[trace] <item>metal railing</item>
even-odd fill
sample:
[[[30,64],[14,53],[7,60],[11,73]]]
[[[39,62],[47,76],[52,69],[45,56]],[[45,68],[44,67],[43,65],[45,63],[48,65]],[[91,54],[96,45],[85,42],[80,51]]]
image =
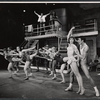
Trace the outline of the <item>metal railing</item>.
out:
[[[95,19],[91,22],[88,22],[83,25],[76,25],[74,31],[73,29],[73,34],[75,34],[87,32],[97,31],[97,23]]]

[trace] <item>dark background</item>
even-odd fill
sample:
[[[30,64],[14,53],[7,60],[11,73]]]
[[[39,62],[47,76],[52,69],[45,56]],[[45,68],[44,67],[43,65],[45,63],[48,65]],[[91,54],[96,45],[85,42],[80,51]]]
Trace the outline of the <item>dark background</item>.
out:
[[[94,3],[92,4],[72,3],[34,3],[36,2],[32,3],[11,3],[7,2],[9,3],[0,3],[0,48],[5,48],[11,46],[12,46],[14,50],[16,46],[20,46],[21,44],[24,40],[24,33],[23,22],[25,25],[32,24],[37,24],[37,21],[38,17],[34,14],[34,10],[35,11],[40,14],[41,13],[46,14],[55,9],[65,8],[67,12],[67,16],[69,23],[71,20],[71,23],[74,19],[78,20],[83,18],[86,14],[94,11],[94,13],[100,10],[100,5],[99,3],[95,4]],[[8,62],[2,57],[4,56],[0,56],[0,69],[8,68],[7,67]],[[49,18],[48,16],[46,20],[49,20]],[[22,11],[25,10],[25,12]],[[98,10],[97,9],[98,7]]]

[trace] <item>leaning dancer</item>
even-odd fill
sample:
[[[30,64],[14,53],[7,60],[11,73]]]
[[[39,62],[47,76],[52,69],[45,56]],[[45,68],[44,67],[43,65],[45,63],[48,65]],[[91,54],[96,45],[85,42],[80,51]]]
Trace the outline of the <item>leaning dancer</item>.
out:
[[[10,78],[12,78],[13,71],[15,70],[13,66],[14,66],[14,62],[12,60],[13,57],[10,55],[16,52],[12,52],[14,51],[10,49],[12,48],[8,47],[6,50],[5,48],[3,52],[0,52],[0,54],[4,56],[5,59],[9,61],[8,68],[7,68],[9,73],[10,73],[9,79]]]
[[[25,71],[26,76],[25,80],[28,80],[29,79],[28,70],[28,68],[31,72],[30,64],[31,65],[33,57],[38,53],[35,51],[36,52],[30,55],[30,53],[28,52],[33,51],[34,48],[35,50],[35,45],[34,47],[26,49],[24,49],[20,52],[22,53],[17,53],[12,55],[14,56],[18,56],[18,55],[22,58],[16,59],[16,58],[12,60],[15,61],[21,61],[23,64],[23,60],[25,60],[24,73]]]
[[[84,73],[89,80],[93,87],[95,91],[96,95],[96,96],[100,96],[99,91],[97,88],[97,86],[96,86],[94,81],[90,75],[88,70],[87,63],[87,57],[89,49],[88,45],[85,43],[85,38],[81,37],[79,37],[77,41],[78,42],[80,46],[80,50],[81,56],[80,55],[81,61],[81,67]]]
[[[27,50],[22,50],[22,60],[24,58],[26,60],[24,68],[24,71],[26,75],[25,81],[26,80],[30,79],[29,78],[28,73],[28,68],[29,70],[32,62],[33,57],[37,55],[37,52],[35,51],[36,52],[30,55],[29,53],[30,49],[25,49]],[[33,48],[34,50],[34,47]]]

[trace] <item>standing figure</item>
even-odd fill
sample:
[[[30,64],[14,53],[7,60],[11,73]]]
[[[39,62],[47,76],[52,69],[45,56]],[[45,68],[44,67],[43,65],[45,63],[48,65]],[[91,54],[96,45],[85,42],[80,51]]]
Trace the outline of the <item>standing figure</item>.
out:
[[[38,16],[38,23],[40,24],[40,32],[42,28],[41,27],[44,27],[44,31],[45,31],[45,27],[46,17],[51,14],[49,13],[45,15],[44,16],[42,12],[40,16],[37,12],[36,14],[36,11],[33,12]]]
[[[65,80],[63,72],[66,66],[66,63],[63,62],[63,57],[62,59],[62,64],[61,62],[60,72],[62,79],[61,83],[60,81],[61,84],[66,82],[65,81]],[[70,72],[70,76],[73,76],[71,77],[70,78],[71,83],[73,83],[74,79],[74,75],[72,71],[69,69],[69,65],[67,63],[68,72]],[[72,32],[74,28],[75,27],[72,27],[69,32],[67,36],[67,43],[69,39],[69,38],[72,34]]]
[[[84,93],[83,81],[81,76],[79,72],[77,63],[79,59],[79,52],[77,48],[74,44],[74,38],[70,36],[72,34],[72,30],[76,27],[72,27],[70,31],[69,32],[68,37],[67,35],[67,40],[69,40],[68,46],[67,49],[67,56],[69,57],[65,57],[64,56],[63,61],[68,63],[68,65],[70,65],[72,72],[75,74],[78,84],[79,87],[78,92],[80,92],[80,95],[83,95]],[[69,83],[69,87],[66,89],[64,90],[67,91],[68,91],[70,88],[71,90],[70,85]]]
[[[87,63],[87,57],[89,49],[88,45],[85,43],[85,38],[83,37],[78,37],[77,43],[78,42],[80,46],[80,51],[81,55],[80,56],[81,60],[80,64],[81,62],[81,67],[84,73],[89,80],[93,87],[95,91],[97,97],[98,96],[100,95],[99,93],[99,90],[97,88],[97,86],[96,86],[94,81],[90,75],[88,70]]]

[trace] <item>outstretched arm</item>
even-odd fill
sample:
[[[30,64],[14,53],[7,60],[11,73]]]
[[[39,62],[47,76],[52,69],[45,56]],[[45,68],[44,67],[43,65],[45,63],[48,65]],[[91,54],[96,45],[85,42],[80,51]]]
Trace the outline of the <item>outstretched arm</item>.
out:
[[[23,49],[22,52],[25,52],[30,51],[34,49],[35,49],[36,46],[34,46],[34,47],[26,49]]]
[[[46,17],[51,14],[49,13],[45,15]]]
[[[32,58],[37,55],[37,52],[35,53],[31,55],[30,54],[30,59],[34,59]]]
[[[75,29],[75,27],[72,27],[69,32],[67,36],[67,42],[68,40],[72,34],[73,29]]]
[[[0,51],[4,51],[4,49],[0,49]]]
[[[4,53],[2,52],[0,52],[0,56],[1,54],[3,57]]]
[[[38,16],[40,16],[38,13],[37,14],[35,10],[34,13]]]

